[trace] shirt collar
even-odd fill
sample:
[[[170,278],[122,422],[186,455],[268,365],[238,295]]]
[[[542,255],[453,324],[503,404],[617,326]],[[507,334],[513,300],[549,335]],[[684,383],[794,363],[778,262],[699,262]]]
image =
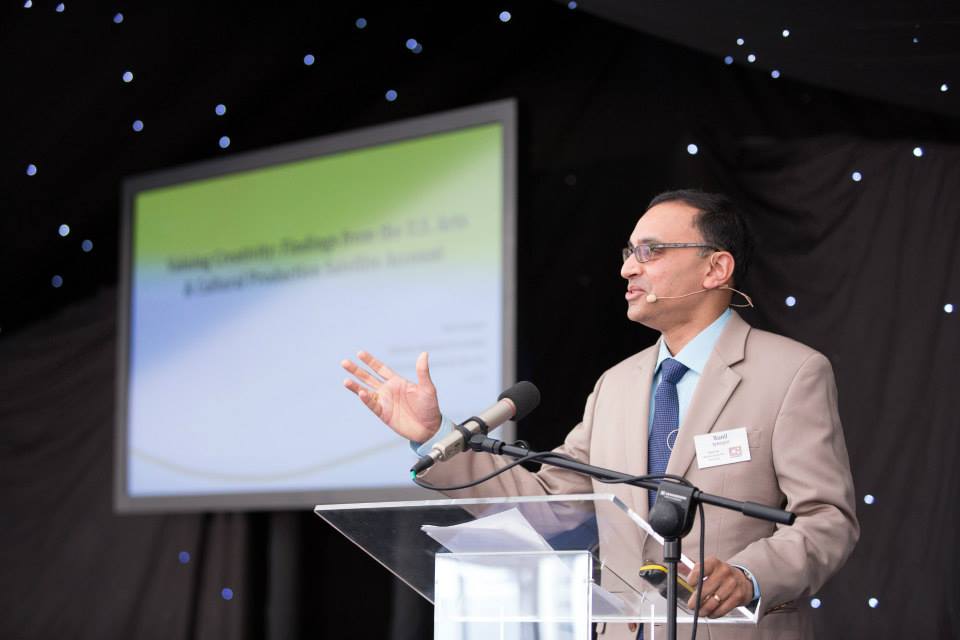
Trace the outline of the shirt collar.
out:
[[[661,363],[668,358],[672,358],[683,364],[689,369],[700,375],[703,370],[716,342],[733,313],[728,307],[720,316],[698,334],[676,355],[671,355],[662,337],[659,342],[659,351],[655,370],[655,374],[659,372]]]

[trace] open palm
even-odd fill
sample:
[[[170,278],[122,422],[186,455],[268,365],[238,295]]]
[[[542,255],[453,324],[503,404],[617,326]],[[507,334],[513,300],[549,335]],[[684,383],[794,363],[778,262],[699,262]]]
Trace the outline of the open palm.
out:
[[[430,439],[440,426],[441,418],[436,390],[430,378],[427,353],[422,353],[416,362],[417,382],[414,383],[399,375],[371,354],[361,350],[357,356],[370,370],[364,368],[350,360],[343,360],[340,365],[354,377],[344,380],[344,386],[356,394],[365,405],[386,424],[401,436],[414,442],[424,442]]]

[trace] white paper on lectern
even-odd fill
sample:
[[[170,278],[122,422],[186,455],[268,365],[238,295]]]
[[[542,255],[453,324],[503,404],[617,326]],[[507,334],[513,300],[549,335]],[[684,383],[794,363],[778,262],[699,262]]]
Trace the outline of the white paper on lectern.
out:
[[[421,529],[451,552],[456,553],[499,552],[554,551],[550,545],[520,512],[516,507],[509,510],[460,524],[450,526],[422,525]]]

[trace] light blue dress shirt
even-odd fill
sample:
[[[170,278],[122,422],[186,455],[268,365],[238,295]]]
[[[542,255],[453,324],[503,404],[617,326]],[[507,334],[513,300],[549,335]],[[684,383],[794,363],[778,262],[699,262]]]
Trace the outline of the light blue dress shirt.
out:
[[[707,362],[713,351],[715,344],[732,315],[732,311],[728,308],[715,320],[698,334],[676,354],[672,355],[666,345],[665,341],[661,336],[655,372],[650,391],[650,407],[648,419],[648,432],[652,427],[655,405],[655,391],[661,379],[661,363],[668,358],[673,358],[686,366],[688,370],[677,384],[679,407],[679,424],[682,425],[697,385]],[[422,444],[411,442],[411,448],[420,456],[426,455],[437,441],[453,431],[455,423],[444,415],[440,428],[430,440]],[[754,589],[754,602],[760,598],[759,584],[751,573],[744,567],[737,566],[744,571],[753,583]]]

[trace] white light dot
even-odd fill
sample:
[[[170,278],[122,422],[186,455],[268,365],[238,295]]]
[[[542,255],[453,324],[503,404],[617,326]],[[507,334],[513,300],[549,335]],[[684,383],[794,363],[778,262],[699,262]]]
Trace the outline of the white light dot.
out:
[[[220,103],[215,106],[215,111],[216,115],[221,116],[223,116],[226,112],[226,107],[224,104]]]
[[[65,4],[63,3],[59,3],[56,7],[56,12],[60,13],[64,12],[65,8]]]
[[[724,57],[724,64],[729,65],[733,64],[734,60],[733,56],[728,55]]]
[[[134,78],[134,76],[132,72],[128,70],[129,71],[125,71],[122,75],[122,78],[123,82],[128,83],[132,82]]]
[[[877,608],[879,604],[879,600],[874,597],[872,597],[868,599],[868,606],[871,608]]]
[[[385,99],[390,102],[392,102],[396,100],[398,96],[398,92],[392,89],[388,89],[385,94]]]
[[[233,599],[234,593],[232,589],[224,587],[221,591],[221,596],[223,599],[228,601]]]
[[[499,15],[499,20],[504,23],[509,22],[511,18],[512,17],[510,12],[508,11],[501,11]]]
[[[815,609],[820,608],[822,604],[822,601],[818,598],[815,597],[810,599],[810,606]]]
[[[405,46],[410,50],[414,50],[418,45],[419,44],[417,40],[413,38],[410,38],[406,40]]]
[[[225,136],[221,136],[218,142],[220,148],[225,149],[229,147],[231,142],[229,136],[223,135]]]
[[[113,18],[113,22],[116,24],[120,24],[124,21],[124,17],[122,13],[116,13]]]
[[[923,148],[918,146],[913,149],[913,155],[918,158],[923,156]]]
[[[868,505],[870,505],[874,504],[876,500],[874,496],[871,494],[866,494],[863,499],[864,503]]]
[[[736,43],[739,47],[740,46],[744,45],[745,41],[743,38],[738,38],[736,39]]]
[[[141,120],[137,119],[132,123],[132,127],[133,131],[138,132],[142,131],[144,127],[144,123]]]
[[[364,29],[367,25],[367,21],[365,18],[361,17],[356,19],[355,24],[356,28],[360,29]]]
[[[37,174],[38,170],[37,166],[31,163],[27,165],[26,171],[26,175],[29,176],[33,176]]]
[[[787,307],[793,307],[796,305],[797,301],[795,297],[793,296],[789,296],[785,298],[785,303]]]
[[[781,74],[780,74],[779,70],[775,69],[771,71],[771,77],[775,79],[779,78]]]
[[[65,237],[70,234],[70,229],[69,225],[65,224],[61,224],[59,227],[58,232],[61,237]]]
[[[54,275],[51,280],[51,283],[54,288],[60,288],[63,283],[63,278],[59,275]]]
[[[860,171],[854,171],[851,175],[851,179],[855,182],[860,182],[863,177]]]
[[[697,145],[693,143],[689,143],[691,144],[688,144],[686,149],[689,155],[695,155],[698,153],[699,149]]]
[[[752,63],[756,61],[758,56],[754,55],[756,54],[750,53],[747,57],[748,62]]]
[[[788,38],[790,35],[790,30],[788,29],[783,29],[782,32],[782,37],[784,38]]]
[[[919,38],[915,36],[912,38],[912,42],[915,44],[918,44],[919,42]]]
[[[947,92],[949,89],[949,87],[947,83],[943,83],[942,85],[941,83],[940,90],[942,92]]]
[[[306,54],[303,59],[304,64],[308,66],[310,66],[314,64],[315,60],[315,58],[313,54]]]
[[[23,7],[28,9],[32,7],[32,0],[25,0]]]
[[[577,8],[578,4],[575,0],[570,0],[567,4],[568,9],[573,10]]]
[[[93,243],[90,239],[86,239],[82,241],[81,245],[81,249],[85,252],[90,252],[93,247]]]
[[[949,314],[954,312],[954,305],[950,303],[946,303],[943,308],[945,312]]]

